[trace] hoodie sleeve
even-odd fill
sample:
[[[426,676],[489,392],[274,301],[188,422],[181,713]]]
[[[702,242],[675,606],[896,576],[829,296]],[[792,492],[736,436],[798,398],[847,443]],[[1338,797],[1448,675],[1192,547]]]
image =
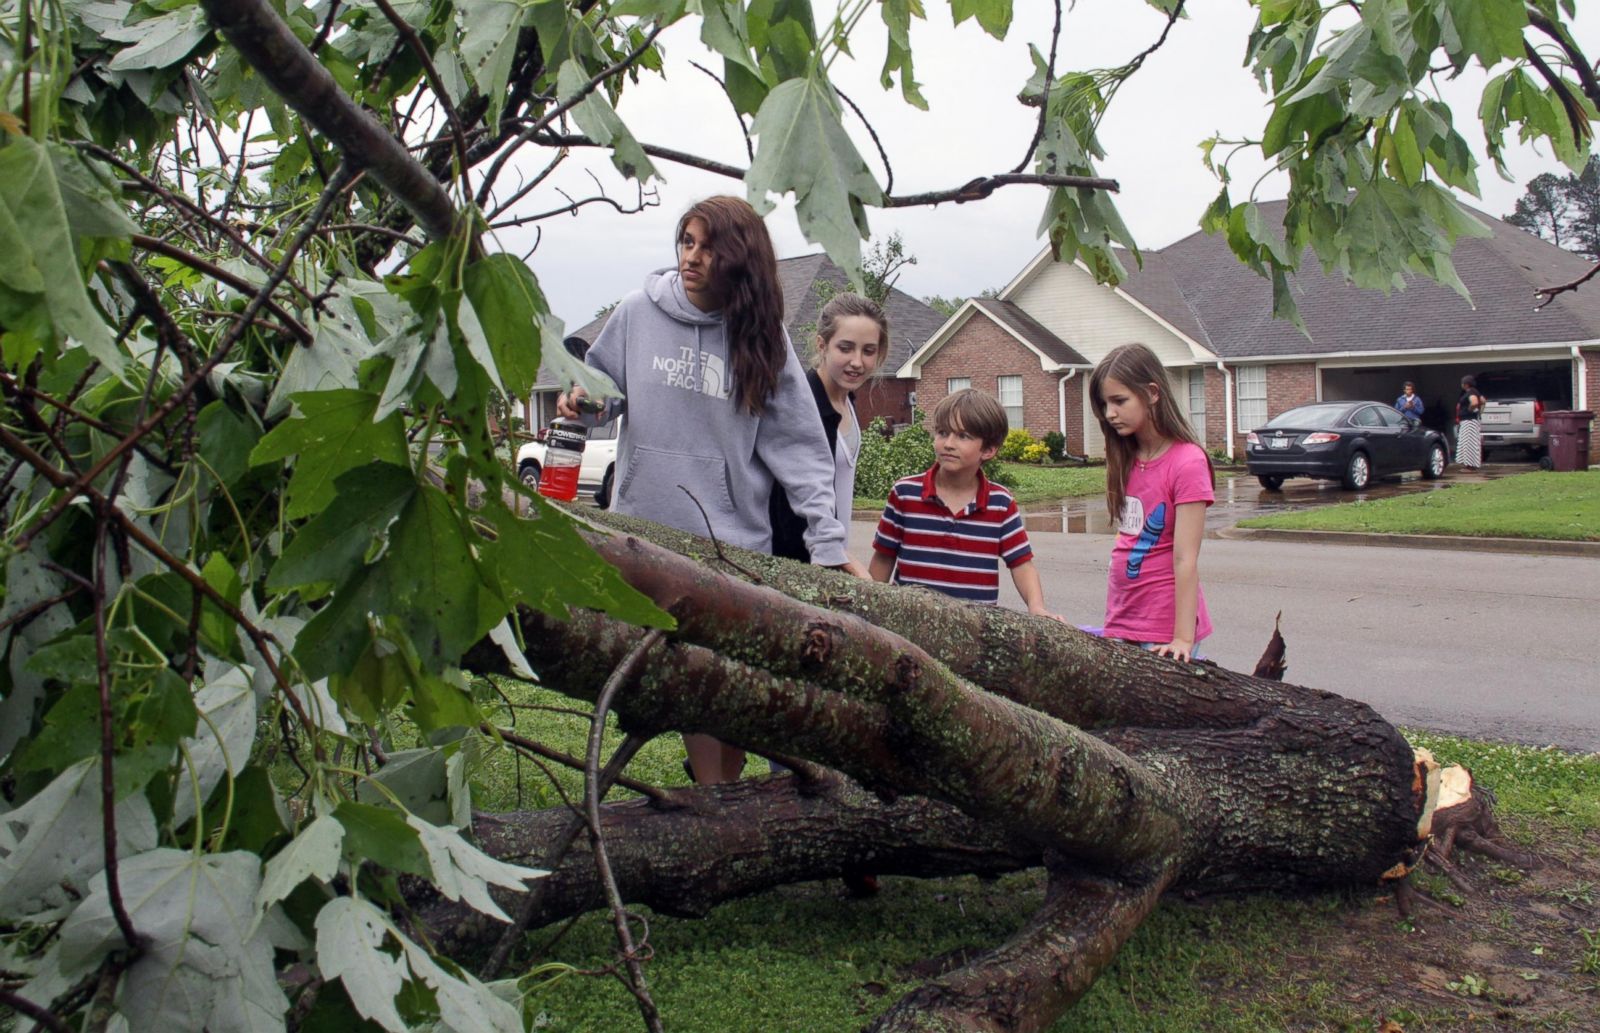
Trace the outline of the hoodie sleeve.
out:
[[[585,363],[609,376],[623,394],[623,398],[610,400],[602,412],[594,416],[585,416],[583,422],[593,426],[616,419],[626,411],[626,349],[630,311],[636,292],[624,298],[618,305],[585,355]]]
[[[806,521],[804,540],[815,565],[838,566],[847,562],[847,530],[835,515],[834,484],[834,456],[830,451],[812,392],[792,348],[785,346],[786,363],[779,377],[777,390],[760,418],[755,445],[756,454],[783,487],[793,511]]]

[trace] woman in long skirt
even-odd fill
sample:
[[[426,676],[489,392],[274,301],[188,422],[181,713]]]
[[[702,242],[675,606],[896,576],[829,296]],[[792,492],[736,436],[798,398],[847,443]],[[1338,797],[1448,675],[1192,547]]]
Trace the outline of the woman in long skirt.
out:
[[[1482,462],[1480,419],[1485,400],[1477,390],[1474,376],[1468,375],[1461,379],[1461,394],[1458,400],[1456,412],[1457,420],[1456,464],[1467,469],[1478,469]]]

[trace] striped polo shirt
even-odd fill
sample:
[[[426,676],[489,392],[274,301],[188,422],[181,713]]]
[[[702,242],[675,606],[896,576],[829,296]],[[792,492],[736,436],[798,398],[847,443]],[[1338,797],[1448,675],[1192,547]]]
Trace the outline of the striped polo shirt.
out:
[[[1011,494],[979,473],[976,498],[959,513],[952,513],[936,492],[936,465],[923,474],[901,479],[892,488],[873,541],[873,550],[897,559],[892,581],[897,584],[919,584],[960,599],[990,604],[998,601],[999,574],[997,558],[1013,568],[1032,559],[1032,551],[1019,511]]]

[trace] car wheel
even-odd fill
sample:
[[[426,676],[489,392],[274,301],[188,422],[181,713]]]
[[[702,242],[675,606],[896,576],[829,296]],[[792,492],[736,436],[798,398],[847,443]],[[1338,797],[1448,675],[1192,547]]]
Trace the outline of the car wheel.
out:
[[[522,463],[519,468],[518,474],[523,483],[533,490],[537,490],[541,472],[540,464],[532,459]]]
[[[610,508],[614,483],[614,465],[607,468],[600,487],[595,493],[594,498],[598,507],[603,509]]]
[[[1371,477],[1371,469],[1370,460],[1366,453],[1359,451],[1352,453],[1348,462],[1342,482],[1345,488],[1351,490],[1361,490],[1369,485]]]
[[[1430,447],[1427,462],[1421,472],[1422,477],[1430,480],[1439,478],[1444,472],[1447,465],[1447,457],[1443,446],[1436,443]]]
[[[1270,491],[1280,491],[1285,479],[1284,475],[1258,475],[1258,481],[1263,488]]]

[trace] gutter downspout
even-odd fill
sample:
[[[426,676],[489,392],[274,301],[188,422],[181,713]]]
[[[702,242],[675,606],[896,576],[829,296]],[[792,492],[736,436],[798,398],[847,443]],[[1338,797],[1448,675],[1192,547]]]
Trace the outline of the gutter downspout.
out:
[[[1578,345],[1571,345],[1571,353],[1576,365],[1576,388],[1574,409],[1579,410],[1587,410],[1589,406],[1587,396],[1587,362]]]
[[[1067,371],[1065,376],[1060,377],[1058,381],[1058,429],[1063,438],[1067,438],[1067,430],[1065,406],[1066,394],[1066,385],[1069,380],[1073,379],[1078,371],[1074,368]]]
[[[1235,460],[1234,445],[1234,409],[1233,380],[1232,373],[1228,370],[1223,361],[1219,358],[1216,363],[1216,368],[1222,373],[1224,380],[1225,433],[1226,455],[1230,461]]]
[[[1077,375],[1079,369],[1073,368],[1067,371],[1065,376],[1060,377],[1058,381],[1058,428],[1064,440],[1068,440],[1065,405],[1066,399],[1066,383]],[[1075,456],[1068,450],[1064,448],[1063,453],[1066,457],[1080,461],[1087,457]]]

